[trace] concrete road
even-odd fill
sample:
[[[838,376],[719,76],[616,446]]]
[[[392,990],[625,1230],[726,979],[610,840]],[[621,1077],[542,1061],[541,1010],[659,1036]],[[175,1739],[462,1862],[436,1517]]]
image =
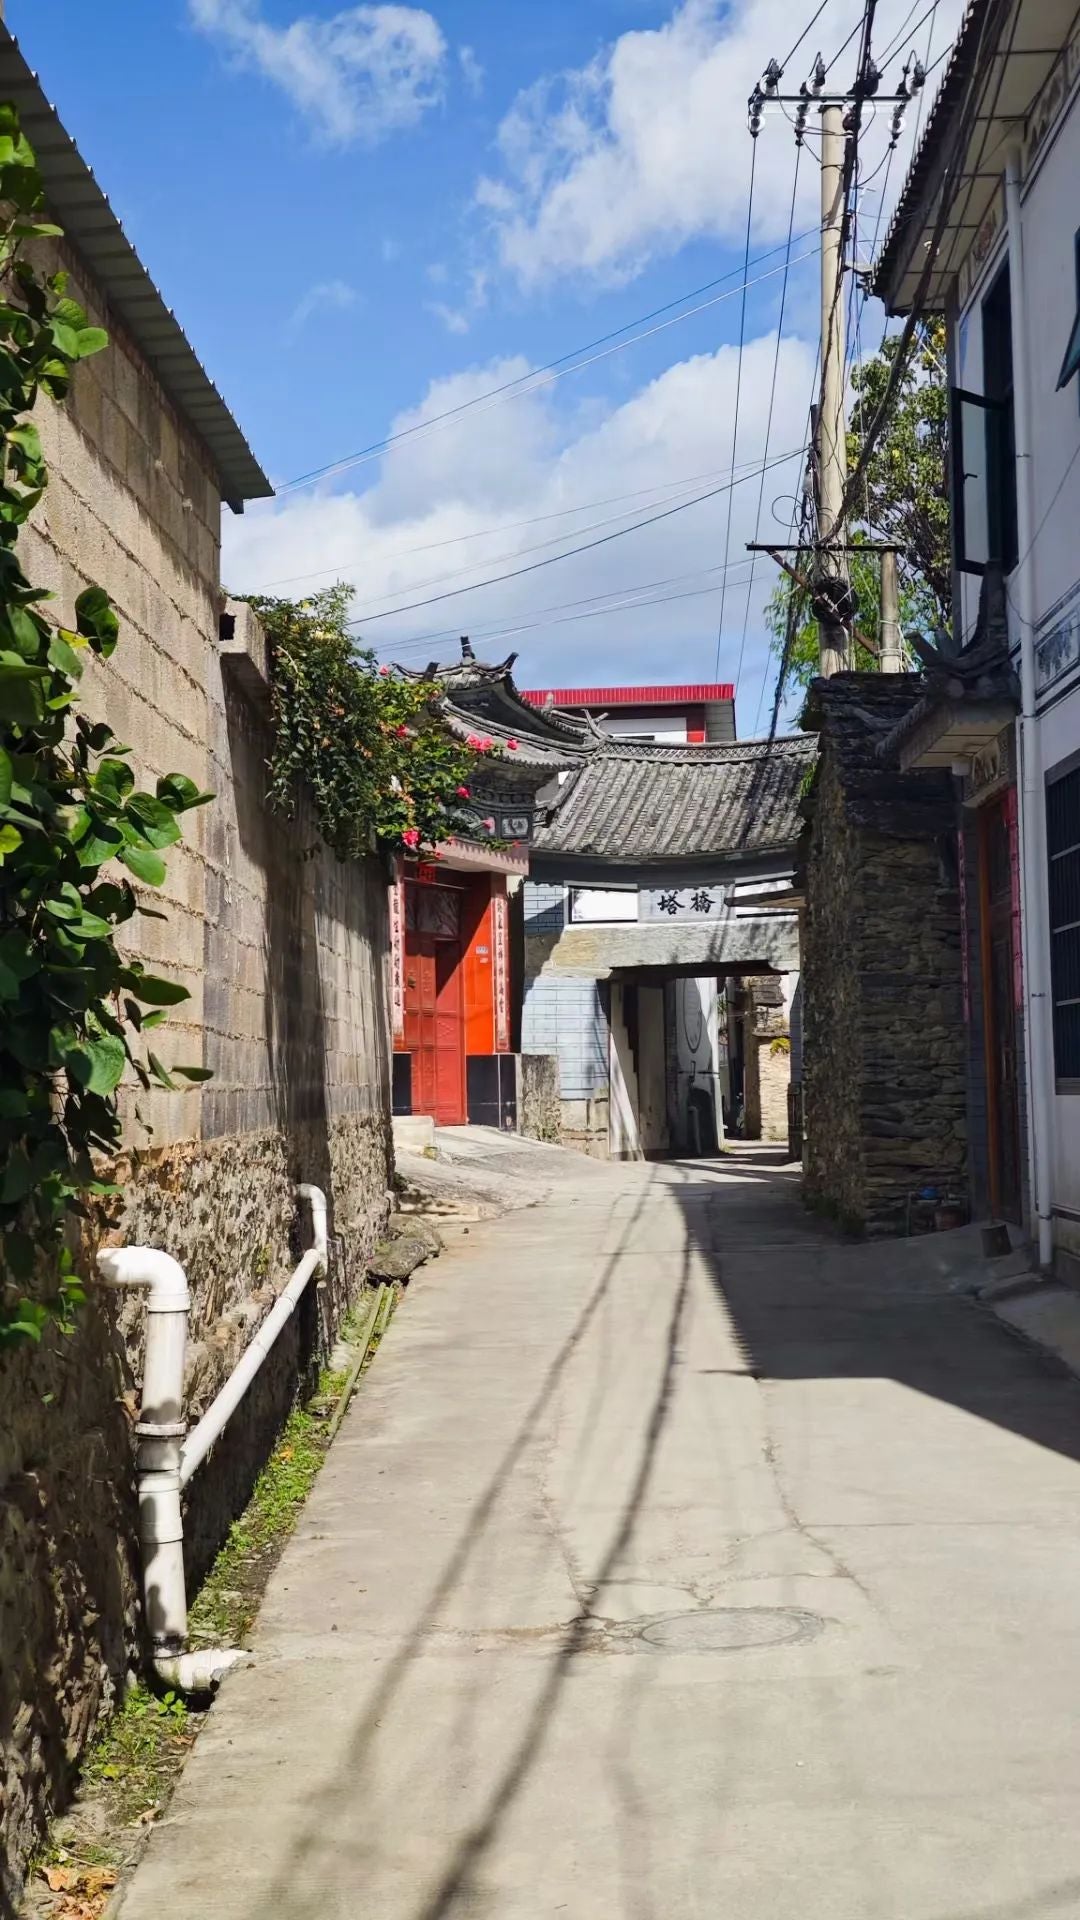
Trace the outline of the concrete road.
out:
[[[949,1287],[930,1245],[838,1247],[800,1211],[794,1175],[749,1152],[740,1161],[603,1169],[564,1155],[546,1203],[476,1226],[413,1283],[267,1596],[250,1667],[230,1678],[120,1910],[124,1920],[548,1920],[1032,1920],[1080,1913],[1080,1391]]]

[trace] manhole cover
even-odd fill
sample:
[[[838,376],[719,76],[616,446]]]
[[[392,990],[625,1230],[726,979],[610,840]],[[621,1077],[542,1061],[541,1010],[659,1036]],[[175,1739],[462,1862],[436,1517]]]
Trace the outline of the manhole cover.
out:
[[[656,1620],[641,1630],[641,1639],[663,1651],[712,1652],[781,1645],[811,1640],[819,1634],[824,1624],[820,1617],[804,1610],[792,1608],[747,1607],[711,1609],[679,1614]]]

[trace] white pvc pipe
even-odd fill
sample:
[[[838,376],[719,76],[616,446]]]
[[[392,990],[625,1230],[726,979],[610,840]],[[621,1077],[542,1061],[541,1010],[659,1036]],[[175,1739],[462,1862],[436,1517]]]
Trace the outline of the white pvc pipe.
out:
[[[325,1257],[316,1246],[306,1253],[270,1313],[260,1325],[236,1367],[200,1420],[185,1440],[180,1451],[180,1485],[185,1487],[221,1434],[295,1309],[312,1275],[325,1267]]]
[[[148,1288],[143,1390],[136,1432],[140,1540],[143,1562],[144,1601],[155,1670],[164,1683],[184,1691],[207,1691],[245,1655],[241,1648],[183,1651],[188,1633],[181,1491],[220,1434],[293,1311],[313,1273],[327,1268],[327,1202],[321,1188],[305,1184],[298,1190],[310,1202],[315,1246],[307,1252],[229,1379],[185,1443],[183,1408],[184,1373],[190,1296],[184,1269],[167,1253],[147,1246],[110,1249],[98,1254],[98,1266],[108,1286]]]
[[[146,1615],[154,1651],[173,1653],[183,1647],[188,1629],[180,1493],[180,1448],[184,1432],[183,1401],[185,1352],[190,1298],[184,1269],[170,1255],[150,1247],[128,1247],[100,1252],[97,1265],[109,1286],[148,1288],[143,1385],[139,1418],[136,1427],[140,1542],[142,1547]]]
[[[1011,596],[1020,627],[1021,709],[1019,724],[1020,789],[1019,794],[1022,891],[1022,962],[1024,971],[1031,1194],[1036,1218],[1039,1266],[1048,1267],[1053,1261],[1053,1237],[1050,1159],[1053,1136],[1053,1096],[1050,1076],[1051,1042],[1049,1015],[1050,951],[1042,879],[1047,870],[1041,733],[1036,704],[1034,547],[1038,535],[1034,520],[1029,346],[1025,293],[1019,153],[1014,147],[1007,156],[1005,180],[1009,256],[1019,565],[1011,578]]]

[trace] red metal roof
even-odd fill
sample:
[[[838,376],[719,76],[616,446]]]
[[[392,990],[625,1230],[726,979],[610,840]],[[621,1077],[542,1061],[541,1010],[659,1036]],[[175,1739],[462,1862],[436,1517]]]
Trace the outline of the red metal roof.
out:
[[[735,695],[734,683],[690,683],[678,685],[671,685],[546,689],[523,690],[522,697],[533,705],[542,706],[547,703],[563,708],[598,707],[608,708],[620,706],[645,707],[680,705],[732,701]]]

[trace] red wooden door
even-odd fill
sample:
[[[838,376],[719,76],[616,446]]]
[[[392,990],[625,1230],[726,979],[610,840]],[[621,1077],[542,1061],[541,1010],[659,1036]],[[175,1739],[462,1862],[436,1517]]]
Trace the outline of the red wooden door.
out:
[[[466,1121],[464,1007],[460,940],[457,936],[456,900],[447,900],[444,889],[418,888],[407,904],[405,936],[404,1046],[412,1056],[412,1113],[431,1116],[441,1125],[460,1125]]]
[[[466,1119],[464,1033],[464,1011],[460,946],[459,941],[439,940],[435,948],[435,1118],[440,1125],[464,1124]]]

